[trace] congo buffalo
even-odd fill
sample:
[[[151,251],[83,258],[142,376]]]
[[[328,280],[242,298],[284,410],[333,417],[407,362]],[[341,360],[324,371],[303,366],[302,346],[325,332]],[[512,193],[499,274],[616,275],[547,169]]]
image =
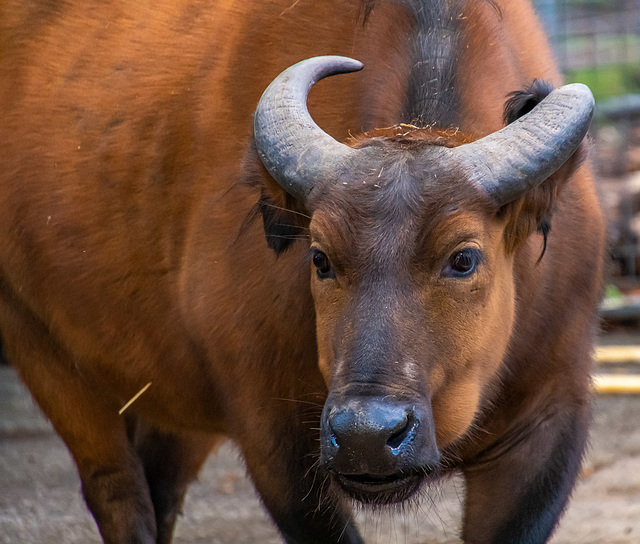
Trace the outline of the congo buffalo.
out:
[[[580,84],[563,86],[532,8],[525,0],[284,0],[256,1],[176,0],[159,2],[6,0],[0,7],[0,331],[4,353],[70,450],[79,471],[84,497],[106,543],[169,543],[185,491],[214,446],[226,437],[237,442],[262,501],[287,543],[362,543],[349,511],[352,501],[375,507],[417,499],[427,484],[457,471],[467,483],[461,537],[467,543],[546,543],[564,510],[578,474],[588,434],[591,356],[603,267],[604,229],[583,142],[595,106],[590,91]],[[120,415],[122,406],[148,386]]]

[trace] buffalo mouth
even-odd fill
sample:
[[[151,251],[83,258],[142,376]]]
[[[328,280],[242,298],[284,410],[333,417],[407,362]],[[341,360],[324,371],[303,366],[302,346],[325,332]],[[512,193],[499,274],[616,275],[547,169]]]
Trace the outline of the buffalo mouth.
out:
[[[368,504],[383,505],[404,502],[417,492],[424,480],[424,475],[417,472],[399,473],[382,476],[370,474],[347,474],[334,473],[334,480],[345,494],[361,503]]]

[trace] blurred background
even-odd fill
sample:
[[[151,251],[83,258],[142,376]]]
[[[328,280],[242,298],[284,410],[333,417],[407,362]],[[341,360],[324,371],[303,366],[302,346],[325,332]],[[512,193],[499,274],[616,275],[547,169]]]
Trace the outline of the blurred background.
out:
[[[605,296],[601,306],[602,323],[601,348],[596,355],[600,366],[597,371],[610,376],[625,375],[627,382],[621,381],[621,389],[640,393],[640,0],[532,0],[549,36],[558,63],[568,82],[580,82],[589,85],[596,99],[596,112],[590,133],[594,143],[592,153],[600,197],[609,229],[610,257]]]
[[[592,128],[595,147],[593,154],[600,184],[600,195],[610,227],[611,253],[610,286],[607,293],[611,301],[604,305],[615,306],[616,298],[624,295],[637,296],[640,292],[640,55],[640,0],[534,0],[534,4],[548,33],[559,64],[568,82],[583,82],[591,88],[597,103],[596,115]],[[623,312],[604,313],[613,317]],[[632,298],[623,302],[637,302]]]

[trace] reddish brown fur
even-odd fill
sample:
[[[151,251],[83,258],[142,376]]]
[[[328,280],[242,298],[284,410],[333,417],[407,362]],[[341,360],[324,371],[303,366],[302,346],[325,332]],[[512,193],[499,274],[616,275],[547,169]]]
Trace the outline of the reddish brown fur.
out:
[[[546,40],[525,1],[467,2],[458,72],[464,125],[458,131],[397,128],[409,64],[405,39],[413,20],[401,6],[380,0],[363,25],[361,1],[273,0],[259,3],[185,0],[155,3],[6,0],[0,7],[0,332],[5,353],[68,446],[78,466],[86,499],[106,542],[169,542],[181,496],[221,436],[237,441],[262,500],[288,542],[360,542],[339,496],[326,501],[314,480],[318,421],[332,376],[332,326],[344,302],[338,295],[331,311],[320,303],[317,330],[304,240],[278,256],[268,246],[260,221],[244,222],[260,197],[269,205],[295,210],[277,218],[307,228],[306,212],[269,177],[251,152],[252,113],[263,90],[278,73],[299,60],[321,54],[345,54],[365,62],[362,74],[331,78],[313,87],[309,108],[317,123],[339,140],[366,129],[364,137],[402,147],[408,140],[453,147],[500,129],[506,95],[538,78],[560,83]],[[586,435],[593,320],[602,275],[603,227],[589,169],[575,158],[538,189],[494,215],[475,193],[459,195],[451,174],[439,194],[421,251],[429,261],[450,247],[450,229],[478,227],[489,246],[495,273],[482,278],[489,285],[505,280],[487,299],[472,299],[486,314],[478,367],[469,372],[435,363],[428,376],[438,440],[465,475],[469,489],[463,531],[465,542],[543,542],[552,529],[574,481]],[[515,507],[549,466],[563,490],[553,520],[535,533],[510,522],[524,514]],[[430,346],[443,362],[472,336],[447,290],[430,293],[436,328],[448,336]],[[353,191],[340,208],[314,215],[313,236],[346,215],[353,226],[365,216]],[[548,251],[540,263],[542,237],[534,234],[540,218],[555,211]],[[579,428],[567,462],[555,470],[557,448],[575,427]],[[149,381],[153,384],[127,411],[134,425],[117,411]],[[449,198],[457,198],[461,214],[442,220]],[[158,450],[166,452],[166,463],[159,462]]]

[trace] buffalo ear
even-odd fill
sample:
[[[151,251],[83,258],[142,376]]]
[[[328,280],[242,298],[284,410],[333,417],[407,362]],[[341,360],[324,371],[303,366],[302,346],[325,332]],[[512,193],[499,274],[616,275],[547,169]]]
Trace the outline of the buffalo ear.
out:
[[[271,176],[267,171],[259,157],[256,148],[253,137],[243,159],[241,183],[259,189],[260,197],[246,221],[249,221],[257,215],[261,215],[267,244],[278,255],[288,249],[296,240],[307,237],[310,218],[299,202],[285,191]]]
[[[544,237],[544,247],[539,259],[543,257],[547,243],[547,239],[551,231],[552,219],[556,197],[570,177],[573,176],[587,156],[588,146],[586,138],[574,153],[560,169],[542,183],[519,199],[509,203],[501,208],[500,214],[507,217],[507,226],[505,230],[505,243],[508,251],[514,251],[532,232],[537,232]],[[528,113],[553,90],[553,86],[547,82],[535,79],[531,84],[522,90],[511,93],[505,103],[503,119],[505,124],[509,124]]]
[[[553,85],[549,82],[542,80],[534,79],[531,84],[527,86],[523,89],[512,92],[508,95],[504,106],[503,115],[503,121],[505,126],[512,123],[521,117],[528,113],[554,90]]]

